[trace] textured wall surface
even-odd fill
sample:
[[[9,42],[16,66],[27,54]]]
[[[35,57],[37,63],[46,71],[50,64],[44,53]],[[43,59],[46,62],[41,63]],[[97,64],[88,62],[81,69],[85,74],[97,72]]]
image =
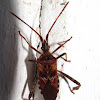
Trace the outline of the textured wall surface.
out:
[[[16,1],[8,0],[4,1],[0,0],[0,100],[28,100],[28,94],[31,89],[36,71],[36,64],[28,61],[30,59],[35,59],[39,57],[39,54],[32,50],[22,38],[18,35],[18,31],[20,31],[30,43],[32,45],[33,45],[36,49],[40,41],[38,36],[29,28],[23,23],[12,15],[9,12],[13,12],[31,26],[37,31],[41,33],[44,39],[46,35],[52,24],[64,6],[67,0],[14,0]],[[82,85],[77,92],[76,90],[74,95],[70,92],[68,86],[64,80],[60,77],[60,86],[58,95],[57,100],[100,100],[100,90],[99,86],[100,82],[100,64],[99,60],[100,54],[100,44],[99,46],[100,40],[100,1],[98,0],[92,1],[94,0],[73,0],[75,1],[70,1],[68,5],[52,29],[49,38],[49,43],[51,46],[50,51],[52,51],[59,45],[55,45],[55,44],[68,39],[72,36],[73,38],[63,47],[54,54],[55,57],[66,51],[68,60],[72,60],[70,63],[66,62],[61,59],[58,60],[58,69],[61,70],[74,78],[79,81]],[[44,100],[41,94],[37,83],[34,100]],[[77,85],[68,80],[71,87]],[[39,49],[41,52],[40,46]]]

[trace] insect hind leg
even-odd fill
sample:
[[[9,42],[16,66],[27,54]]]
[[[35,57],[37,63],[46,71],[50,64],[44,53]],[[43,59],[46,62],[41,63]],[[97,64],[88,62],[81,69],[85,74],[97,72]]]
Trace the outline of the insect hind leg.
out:
[[[66,74],[61,71],[57,70],[63,77],[65,80],[65,77],[72,81],[73,82],[79,86],[73,87],[73,89],[71,89],[71,92],[74,93],[73,91],[76,90],[78,90],[79,89],[81,85],[78,81]]]
[[[61,76],[65,81],[67,84],[70,91],[74,94],[74,93],[71,88],[67,79],[62,75]]]

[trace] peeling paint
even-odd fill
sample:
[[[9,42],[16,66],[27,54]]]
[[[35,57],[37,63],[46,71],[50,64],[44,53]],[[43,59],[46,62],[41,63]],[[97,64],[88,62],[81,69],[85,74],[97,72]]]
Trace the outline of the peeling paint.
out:
[[[31,2],[29,2],[23,1],[24,4],[28,6],[32,5],[31,4]]]

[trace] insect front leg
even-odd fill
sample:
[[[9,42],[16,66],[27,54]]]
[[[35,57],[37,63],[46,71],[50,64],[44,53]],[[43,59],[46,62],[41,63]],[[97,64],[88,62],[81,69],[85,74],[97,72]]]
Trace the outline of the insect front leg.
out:
[[[31,46],[24,36],[19,32],[21,31],[18,31],[20,36],[25,40],[30,47],[38,53],[41,54],[41,52],[40,52],[32,46]]]
[[[77,90],[79,89],[81,85],[78,81],[66,74],[61,71],[57,70],[63,77],[66,77],[73,82],[79,86],[73,87],[74,88],[70,91],[73,93],[75,92],[72,91]]]
[[[55,59],[61,58],[60,57],[67,62],[72,62],[69,60],[67,60],[67,53],[64,53],[60,55]],[[61,56],[64,56],[65,55],[66,59]]]
[[[67,40],[57,48],[50,54],[53,54],[54,53],[62,47],[63,47],[63,45],[67,43],[67,42],[71,40],[72,37],[71,37]]]

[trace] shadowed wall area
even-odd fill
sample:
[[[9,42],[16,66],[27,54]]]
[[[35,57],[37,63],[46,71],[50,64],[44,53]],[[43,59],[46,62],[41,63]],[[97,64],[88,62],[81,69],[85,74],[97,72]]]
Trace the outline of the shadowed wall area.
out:
[[[18,34],[15,34],[14,30],[15,31],[14,27],[13,23],[14,24],[11,18],[12,18],[10,12],[11,10],[12,12],[13,7],[15,8],[14,4],[12,0],[0,0],[0,100],[12,100],[10,99],[11,97],[11,93],[13,86],[15,73],[17,61],[17,38]]]

